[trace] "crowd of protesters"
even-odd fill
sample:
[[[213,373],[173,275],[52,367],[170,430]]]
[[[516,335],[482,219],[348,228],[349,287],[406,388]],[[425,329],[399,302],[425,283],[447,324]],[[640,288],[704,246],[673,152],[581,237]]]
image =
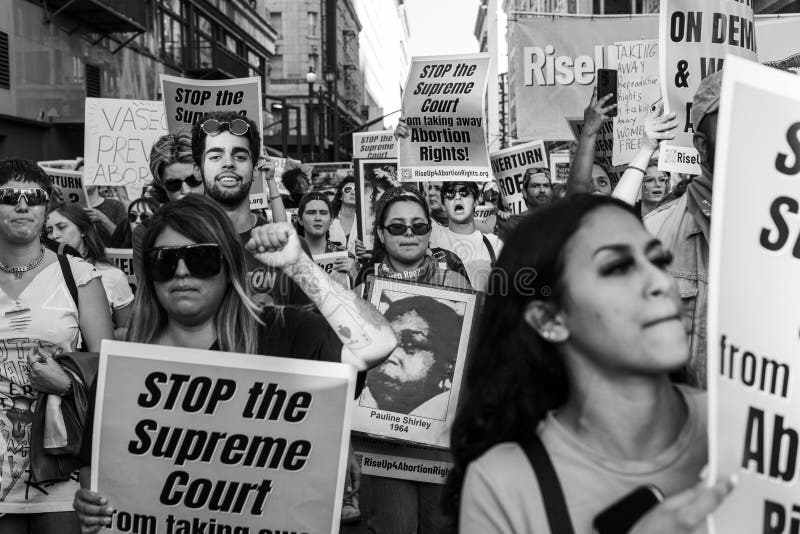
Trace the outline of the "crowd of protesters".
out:
[[[641,485],[655,484],[667,498],[637,519],[631,533],[695,533],[734,486],[732,480],[698,483],[706,459],[705,346],[709,227],[720,75],[706,77],[693,100],[692,121],[704,171],[699,177],[669,176],[654,164],[660,141],[672,138],[678,121],[655,103],[646,118],[642,146],[616,184],[594,157],[595,138],[613,106],[592,96],[566,184],[555,184],[547,168],[526,170],[522,190],[527,210],[514,216],[505,210],[494,183],[432,182],[413,187],[390,181],[375,192],[374,247],[368,251],[358,238],[355,179],[343,178],[332,195],[312,189],[304,177],[284,176],[289,195],[281,195],[274,176],[268,175],[269,214],[250,210],[250,185],[267,168],[256,123],[229,111],[207,114],[188,131],[164,135],[149,154],[152,182],[139,200],[115,199],[100,188],[87,188],[87,206],[64,205],[47,174],[33,161],[0,160],[0,341],[3,346],[0,387],[12,392],[13,405],[0,405],[0,532],[7,534],[96,532],[109,523],[115,504],[89,489],[94,384],[82,383],[53,358],[80,349],[98,353],[102,339],[346,363],[358,370],[360,402],[403,413],[434,413],[441,384],[413,375],[413,368],[438,349],[432,340],[453,333],[429,331],[431,315],[446,321],[451,311],[408,299],[381,314],[363,299],[363,287],[378,277],[481,292],[486,295],[450,440],[454,466],[445,485],[378,477],[362,477],[351,447],[342,522],[360,521],[358,491],[369,491],[368,529],[376,534],[420,532],[569,532],[553,522],[550,510],[564,508],[571,530],[589,533],[599,512]],[[89,399],[77,477],[67,475],[61,482],[36,482],[28,468],[36,446],[30,431],[38,394],[66,403],[79,393]],[[106,248],[131,248],[138,280],[135,289],[107,257]],[[531,287],[505,286],[502,292],[492,287],[493,268],[510,278],[529,267],[537,273]],[[556,494],[530,465],[540,451],[557,471]],[[310,256],[342,252],[328,275]],[[476,221],[475,208],[496,205],[496,214]],[[286,209],[297,207],[297,222],[289,222]],[[397,383],[422,396],[398,393]],[[409,135],[402,121],[395,135]]]

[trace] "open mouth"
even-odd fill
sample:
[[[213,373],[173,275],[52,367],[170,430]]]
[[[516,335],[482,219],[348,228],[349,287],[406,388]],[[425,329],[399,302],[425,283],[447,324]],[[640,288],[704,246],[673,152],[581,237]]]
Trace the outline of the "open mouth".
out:
[[[224,174],[226,175],[221,175],[217,177],[217,182],[223,185],[236,185],[242,181],[240,177],[236,175],[228,174]]]

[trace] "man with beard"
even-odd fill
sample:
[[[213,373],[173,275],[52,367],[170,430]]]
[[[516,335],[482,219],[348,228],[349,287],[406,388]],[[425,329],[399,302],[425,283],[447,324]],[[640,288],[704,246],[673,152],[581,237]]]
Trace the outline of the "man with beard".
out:
[[[450,400],[450,389],[457,357],[462,323],[462,318],[450,307],[430,297],[414,296],[395,301],[389,306],[384,315],[390,322],[399,340],[399,345],[384,363],[367,373],[366,385],[359,402],[361,406],[445,421]]]
[[[474,214],[479,192],[476,182],[445,182],[441,189],[441,200],[448,218],[448,227],[433,226],[430,243],[432,248],[442,248],[456,254],[465,267],[470,283],[474,289],[486,292],[488,285],[490,271],[502,248],[502,241],[493,233],[483,233],[477,229]]]
[[[267,220],[250,211],[249,194],[253,179],[255,167],[261,149],[259,128],[252,120],[235,112],[211,112],[192,126],[192,151],[195,175],[203,181],[206,194],[223,208],[231,219],[239,235],[243,245],[248,242],[253,228],[267,224]],[[311,304],[310,300],[290,278],[281,271],[266,267],[248,254],[248,290],[250,297],[259,304],[300,305]],[[304,250],[308,253],[307,245],[301,240]]]
[[[505,241],[512,230],[526,217],[528,213],[537,208],[543,206],[550,204],[553,195],[551,178],[549,169],[543,168],[528,168],[524,174],[522,193],[527,207],[526,211],[520,214],[512,215],[505,221],[498,221],[498,234],[500,238]]]

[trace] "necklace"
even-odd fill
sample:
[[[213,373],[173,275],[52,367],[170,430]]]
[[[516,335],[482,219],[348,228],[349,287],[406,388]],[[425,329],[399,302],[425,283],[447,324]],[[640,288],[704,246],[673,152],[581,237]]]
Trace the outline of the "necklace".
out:
[[[40,245],[40,255],[25,267],[10,267],[0,262],[0,270],[13,275],[15,279],[20,280],[24,273],[36,268],[42,263],[45,254],[44,247]]]

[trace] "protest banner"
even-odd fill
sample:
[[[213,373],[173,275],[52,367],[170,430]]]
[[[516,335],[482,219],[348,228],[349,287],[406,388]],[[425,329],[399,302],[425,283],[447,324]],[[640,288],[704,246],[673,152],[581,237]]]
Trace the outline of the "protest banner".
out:
[[[167,132],[167,123],[165,118],[163,102],[157,101],[133,100],[87,97],[85,107],[84,158],[84,186],[125,186],[129,199],[133,200],[141,196],[143,186],[152,180],[149,165],[150,152],[155,141]]]
[[[563,117],[583,116],[583,111],[590,101],[595,84],[596,69],[608,67],[608,47],[618,42],[657,38],[658,33],[657,16],[616,17],[612,16],[549,16],[509,17],[508,35],[509,51],[509,87],[511,93],[512,134],[515,128],[517,139],[569,140],[571,136]]]
[[[398,152],[397,141],[392,130],[387,130],[383,131],[361,132],[353,132],[353,159],[379,159],[394,158],[398,157]]]
[[[348,176],[353,176],[353,164],[350,162],[324,162],[320,163],[315,163],[305,164],[311,169],[310,178],[312,191],[317,191],[335,193],[335,189],[344,178]]]
[[[454,418],[462,381],[462,375],[468,351],[477,298],[475,292],[412,283],[393,279],[375,278],[368,290],[369,299],[392,325],[402,343],[383,364],[367,372],[366,383],[354,409],[353,429],[370,435],[446,448],[449,444],[449,430]],[[407,321],[410,314],[415,318],[414,325],[410,326]],[[405,371],[412,366],[417,370],[413,373]]]
[[[723,68],[726,54],[756,60],[756,44],[753,5],[737,0],[710,0],[700,3],[693,0],[661,0],[659,26],[659,45],[661,92],[664,98],[664,113],[676,113],[679,123],[674,140],[666,140],[660,145],[659,160],[659,170],[701,175],[700,158],[693,144],[694,127],[691,123],[691,109],[694,95],[702,79]]]
[[[617,183],[624,172],[626,165],[614,166],[613,161],[614,129],[612,121],[609,120],[604,122],[596,136],[594,161],[603,166],[611,179],[613,184]],[[580,139],[581,132],[583,131],[584,118],[567,118],[567,122],[569,127],[576,139]]]
[[[453,466],[453,460],[449,451],[420,446],[409,443],[387,441],[355,433],[351,438],[353,448],[362,473],[367,475],[437,484],[444,484],[449,473]]]
[[[338,532],[355,381],[354,369],[343,364],[106,341],[101,347],[92,448],[91,489],[101,492],[116,509],[112,519],[111,532],[131,532],[131,525],[140,525],[138,532],[238,532],[265,534],[269,532]]]
[[[800,33],[800,14],[781,14],[779,15],[756,15],[756,28],[758,51],[758,59],[760,63],[765,63],[800,75],[800,44],[796,38]]]
[[[552,183],[555,184],[557,183],[566,184],[569,176],[571,161],[569,151],[557,151],[550,153],[550,168]]]
[[[275,163],[270,160],[267,164],[267,168],[264,172],[254,169],[252,182],[249,193],[250,210],[265,208],[269,205],[266,182],[267,177],[271,172],[274,176]]]
[[[497,207],[494,205],[477,205],[474,209],[474,220],[476,224],[481,224],[486,223],[487,219],[497,213]]]
[[[406,123],[410,130],[410,135],[399,140],[398,157],[401,181],[485,181],[490,179],[490,170],[486,141],[486,129],[484,113],[484,102],[489,64],[489,54],[464,54],[447,56],[413,57],[410,68],[402,103]]]
[[[520,214],[526,211],[527,207],[523,194],[523,183],[526,170],[530,168],[543,169],[548,169],[547,153],[543,141],[532,141],[491,153],[490,158],[493,173],[499,188],[503,209],[512,214]]]
[[[618,71],[617,109],[618,113],[613,119],[613,149],[612,164],[617,166],[629,163],[641,147],[644,128],[644,121],[650,107],[660,99],[658,41],[654,39],[615,43],[609,50],[610,67]]]
[[[367,250],[372,250],[374,245],[373,240],[373,227],[375,216],[375,209],[377,201],[387,189],[399,185],[397,178],[397,159],[386,159],[382,160],[358,160],[354,161],[356,172],[356,194],[358,235]]]
[[[314,262],[322,268],[326,273],[331,274],[336,260],[340,258],[348,258],[348,251],[343,251],[320,254],[316,254],[312,256]]]
[[[199,80],[172,76],[161,74],[160,78],[167,123],[170,131],[174,132],[180,129],[189,129],[207,113],[214,111],[232,111],[245,116],[254,121],[259,129],[263,133],[262,101],[261,77],[252,77],[223,80]]]
[[[76,204],[85,207],[87,206],[85,190],[83,186],[83,171],[49,167],[42,164],[47,162],[38,162],[39,165],[51,179],[54,185],[60,189],[65,203],[70,204]]]
[[[797,305],[800,281],[800,78],[732,56],[725,63],[717,132],[715,175],[725,178],[714,182],[710,248],[708,347],[709,432],[709,482],[736,473],[740,481],[734,491],[724,499],[712,518],[715,533],[737,532],[787,533],[797,531],[800,502],[798,460],[800,421],[797,394],[800,387],[800,309]],[[753,177],[758,177],[758,187],[753,187]]]
[[[106,255],[109,260],[127,276],[129,284],[135,287],[137,285],[136,278],[136,274],[134,269],[133,250],[131,249],[106,248]],[[128,224],[126,220],[125,224]]]

